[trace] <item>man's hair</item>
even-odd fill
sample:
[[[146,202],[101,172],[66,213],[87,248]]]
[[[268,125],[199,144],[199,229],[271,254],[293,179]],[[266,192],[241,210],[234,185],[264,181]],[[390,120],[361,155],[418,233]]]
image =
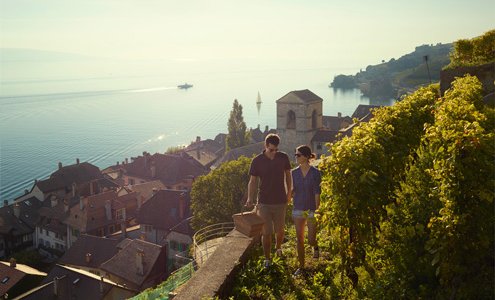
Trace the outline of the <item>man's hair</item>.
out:
[[[280,138],[277,134],[271,133],[272,134],[268,134],[265,139],[265,145],[271,144],[275,146],[278,146],[280,142]]]

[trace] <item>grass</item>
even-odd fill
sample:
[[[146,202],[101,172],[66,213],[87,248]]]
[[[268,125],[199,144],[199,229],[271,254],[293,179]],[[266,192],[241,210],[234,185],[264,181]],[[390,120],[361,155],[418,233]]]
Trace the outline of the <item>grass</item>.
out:
[[[298,267],[295,231],[292,225],[286,231],[286,235],[287,241],[282,245],[283,255],[282,257],[273,256],[272,265],[268,268],[264,268],[264,259],[261,246],[254,250],[252,257],[244,267],[236,278],[231,299],[336,299],[339,293],[334,283],[335,269],[332,262],[333,252],[329,239],[320,242],[320,259],[312,259],[313,252],[311,248],[307,243],[307,239],[305,245],[305,267],[302,273],[297,276],[293,275]]]

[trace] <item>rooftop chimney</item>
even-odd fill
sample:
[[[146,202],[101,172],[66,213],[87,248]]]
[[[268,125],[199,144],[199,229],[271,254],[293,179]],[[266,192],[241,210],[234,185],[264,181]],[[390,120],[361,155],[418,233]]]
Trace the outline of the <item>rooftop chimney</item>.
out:
[[[58,277],[54,277],[53,281],[54,295],[58,296],[60,292],[60,279]]]
[[[338,112],[338,117],[341,118],[342,117],[342,113],[340,112]]]
[[[27,190],[26,188],[24,191],[25,194],[28,194],[29,192],[28,188]]]
[[[86,253],[85,258],[86,263],[88,264],[90,263],[92,258],[92,254],[90,253]]]
[[[20,216],[20,205],[17,203],[15,203],[13,207],[14,215],[17,218],[21,217]]]
[[[127,237],[127,225],[125,221],[125,219],[122,223],[121,221],[121,225],[122,237],[125,238]]]
[[[125,164],[128,164],[128,158],[125,158]]]
[[[76,195],[76,184],[74,181],[72,184],[72,197],[75,197]]]
[[[185,199],[185,194],[183,193],[181,193],[179,197],[179,217],[181,221],[184,218],[186,202]]]
[[[4,200],[4,207],[8,206],[8,200]]]
[[[267,128],[269,128],[267,124],[265,127],[265,132],[264,130],[265,133],[268,132],[269,129]]]
[[[78,166],[80,162],[79,158],[76,158],[76,163]]]
[[[137,249],[136,256],[136,271],[138,275],[144,275],[144,250],[142,249]]]
[[[11,258],[9,262],[10,267],[15,268],[16,268],[16,260],[15,258]]]
[[[196,142],[200,142],[201,141],[201,137],[199,136],[196,137]]]
[[[58,169],[60,170],[62,168],[62,164],[60,161],[58,164]]]
[[[116,165],[120,165],[120,163],[121,162],[117,161]]]
[[[66,199],[65,198],[63,202],[64,206],[64,211],[66,214],[69,210],[68,200]]]

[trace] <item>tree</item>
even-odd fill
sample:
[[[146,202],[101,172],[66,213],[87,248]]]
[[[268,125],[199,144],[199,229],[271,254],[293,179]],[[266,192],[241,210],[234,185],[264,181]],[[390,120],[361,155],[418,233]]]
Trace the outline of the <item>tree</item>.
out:
[[[242,107],[235,98],[228,122],[228,133],[226,139],[226,151],[236,148],[241,147],[248,144],[249,138],[249,133],[247,130],[246,124],[244,121],[242,111]]]
[[[247,197],[247,188],[249,177],[248,173],[251,159],[241,156],[239,159],[222,164],[219,168],[214,170],[208,174],[200,177],[193,183],[191,194],[191,205],[193,213],[192,225],[195,231],[205,226],[223,222],[232,222],[232,215],[241,211],[241,208]]]

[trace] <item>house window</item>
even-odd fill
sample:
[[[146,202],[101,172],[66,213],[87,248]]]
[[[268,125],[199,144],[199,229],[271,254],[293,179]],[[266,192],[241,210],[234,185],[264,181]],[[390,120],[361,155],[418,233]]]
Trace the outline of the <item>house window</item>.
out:
[[[125,208],[121,208],[123,209],[118,209],[116,212],[116,219],[119,220],[124,220],[125,214]]]
[[[173,250],[177,250],[178,248],[177,242],[173,241],[170,241],[170,248]]]
[[[147,233],[151,232],[153,227],[151,226],[153,225],[144,225],[144,232]]]
[[[170,212],[170,216],[175,217],[177,213],[177,208],[173,207],[174,208],[171,208]]]
[[[290,110],[289,110],[287,114],[287,124],[286,128],[289,129],[295,129],[296,127],[296,116],[294,111]]]

